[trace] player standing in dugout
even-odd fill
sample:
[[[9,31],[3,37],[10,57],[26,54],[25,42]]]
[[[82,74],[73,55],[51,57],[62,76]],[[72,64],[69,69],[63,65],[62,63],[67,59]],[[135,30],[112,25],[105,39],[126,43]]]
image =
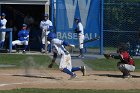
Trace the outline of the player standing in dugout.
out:
[[[49,15],[48,14],[44,14],[44,21],[43,19],[40,23],[40,27],[42,30],[42,37],[41,35],[42,39],[41,52],[45,51],[45,39],[46,35],[48,35],[53,28],[53,24],[52,23],[49,19]],[[47,50],[49,52],[51,52],[51,47],[50,42],[46,42],[48,43]]]
[[[6,14],[4,13],[1,14],[0,25],[0,29],[6,29],[6,25],[7,21],[5,17],[6,17]],[[1,32],[0,35],[0,46],[2,49],[4,45],[6,32]]]

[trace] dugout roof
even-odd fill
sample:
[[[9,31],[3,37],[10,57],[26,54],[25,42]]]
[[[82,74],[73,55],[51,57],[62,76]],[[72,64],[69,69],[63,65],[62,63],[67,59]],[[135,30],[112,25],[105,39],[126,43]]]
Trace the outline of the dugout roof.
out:
[[[49,6],[49,0],[0,0],[0,4],[30,4],[34,5],[32,4],[37,5],[43,5],[48,4]]]

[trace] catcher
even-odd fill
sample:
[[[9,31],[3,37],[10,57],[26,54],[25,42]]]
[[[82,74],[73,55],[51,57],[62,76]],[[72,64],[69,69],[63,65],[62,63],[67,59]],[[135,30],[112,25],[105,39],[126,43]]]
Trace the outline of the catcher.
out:
[[[118,69],[123,73],[123,76],[122,74],[123,78],[128,78],[132,77],[130,73],[131,71],[132,73],[135,69],[135,65],[134,61],[130,55],[129,54],[126,47],[124,46],[120,46],[117,51],[118,54],[117,55],[105,54],[104,53],[105,58],[110,59],[108,58],[120,59],[120,63],[119,61],[117,64]]]

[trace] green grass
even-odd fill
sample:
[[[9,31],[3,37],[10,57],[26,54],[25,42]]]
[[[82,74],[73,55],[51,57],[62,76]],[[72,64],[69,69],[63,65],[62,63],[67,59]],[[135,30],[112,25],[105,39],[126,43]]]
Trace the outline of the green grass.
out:
[[[77,90],[79,89],[70,89],[72,90],[64,89],[15,89],[17,90],[12,90],[0,91],[0,93],[139,93],[140,91],[140,90],[94,90],[86,89],[88,90],[84,89],[86,90],[81,89]]]
[[[94,70],[105,71],[114,70],[118,70],[116,66],[117,60],[109,59],[111,60],[103,59],[96,59],[94,60],[84,60],[85,65],[86,64]]]
[[[112,50],[116,51],[118,49],[115,47],[105,47],[104,50]]]
[[[115,50],[115,52],[117,48],[115,47],[104,47],[105,50]],[[88,47],[86,48],[93,49],[99,49],[99,47]]]
[[[86,64],[94,70],[105,71],[114,71],[118,70],[117,65],[116,67],[117,63],[118,61],[119,63],[119,60],[111,59],[96,59],[94,60],[84,60],[85,65]],[[134,71],[140,71],[140,59],[135,59],[136,70]]]
[[[50,62],[51,64],[51,58],[49,56],[45,55],[33,55],[19,54],[1,54],[0,57],[0,64],[5,65],[15,65],[16,67],[17,68],[22,66],[24,62],[25,63],[31,63],[32,60],[32,64],[33,64],[37,66],[42,66],[47,67]],[[54,68],[59,67],[56,65],[54,65]]]
[[[18,54],[1,54],[0,57],[0,64],[9,65],[16,65],[16,68],[20,68],[23,64],[24,62],[25,64],[27,60],[28,63],[28,61],[32,61],[34,62],[36,66],[42,66],[47,68],[48,64],[51,63],[51,58],[49,56],[45,55],[34,55]],[[84,62],[94,70],[105,71],[116,71],[119,69],[116,66],[116,65],[119,60],[111,59],[107,60],[109,59],[96,59],[94,60],[83,60]],[[140,59],[135,59],[136,71],[140,71]],[[59,67],[55,64],[53,68],[57,68]],[[32,60],[28,59],[30,58],[34,59]]]

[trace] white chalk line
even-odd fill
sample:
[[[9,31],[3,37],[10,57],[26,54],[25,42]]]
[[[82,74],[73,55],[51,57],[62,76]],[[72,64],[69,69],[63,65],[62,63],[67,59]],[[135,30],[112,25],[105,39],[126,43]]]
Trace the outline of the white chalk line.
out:
[[[26,84],[24,83],[6,83],[4,84],[0,84],[0,87],[12,85],[17,85]]]
[[[33,81],[31,82],[23,82],[11,83],[6,83],[0,84],[0,87],[6,86],[17,85],[29,84],[38,83],[45,83],[49,81]]]

